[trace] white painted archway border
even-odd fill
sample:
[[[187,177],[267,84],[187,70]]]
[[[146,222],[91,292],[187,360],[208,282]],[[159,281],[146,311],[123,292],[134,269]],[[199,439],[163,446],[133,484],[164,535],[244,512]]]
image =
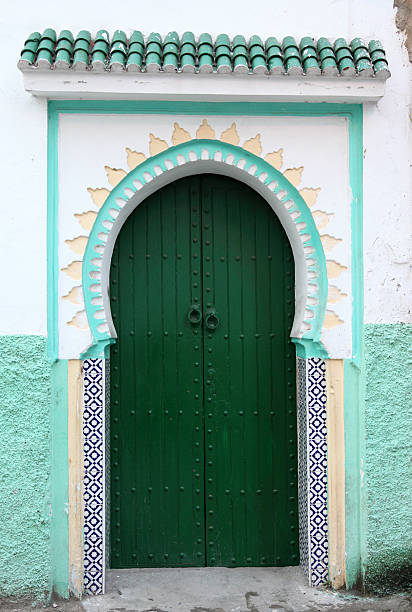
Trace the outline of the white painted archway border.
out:
[[[116,239],[126,219],[137,206],[150,195],[165,185],[182,177],[202,173],[215,173],[230,176],[251,186],[269,203],[285,229],[294,254],[296,287],[295,296],[295,318],[291,333],[292,338],[298,343],[313,347],[309,354],[327,356],[319,342],[327,298],[327,275],[325,258],[319,234],[308,206],[295,188],[279,171],[257,156],[237,146],[214,140],[193,140],[168,149],[142,163],[133,170],[113,189],[99,212],[89,237],[83,261],[83,291],[88,322],[92,333],[93,343],[82,357],[99,357],[116,336],[111,316],[108,289],[111,258]]]

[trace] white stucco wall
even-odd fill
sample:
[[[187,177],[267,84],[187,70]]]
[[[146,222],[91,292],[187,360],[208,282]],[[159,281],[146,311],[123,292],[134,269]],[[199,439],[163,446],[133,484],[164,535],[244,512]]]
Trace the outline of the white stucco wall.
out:
[[[377,104],[365,109],[364,163],[365,175],[364,221],[365,259],[365,322],[386,322],[411,321],[410,296],[412,213],[409,133],[410,73],[406,52],[401,46],[401,35],[396,32],[392,2],[332,0],[320,0],[310,3],[300,0],[282,6],[267,0],[256,0],[251,11],[236,0],[209,0],[206,10],[194,10],[192,0],[182,0],[178,3],[159,2],[154,9],[150,3],[141,3],[137,9],[133,0],[123,0],[121,5],[106,1],[72,2],[69,9],[63,4],[23,2],[8,4],[2,11],[0,30],[2,45],[2,86],[0,92],[0,113],[2,144],[0,148],[2,227],[1,251],[4,264],[0,292],[0,334],[46,334],[46,103],[35,99],[24,91],[21,76],[15,65],[24,40],[29,32],[50,26],[56,29],[69,28],[75,32],[84,27],[94,32],[102,26],[110,30],[140,28],[146,33],[154,30],[163,33],[175,29],[180,32],[189,29],[198,34],[206,30],[216,35],[221,32],[283,36],[287,34],[353,38],[356,34],[368,38],[379,37],[386,47],[392,73],[384,99]]]

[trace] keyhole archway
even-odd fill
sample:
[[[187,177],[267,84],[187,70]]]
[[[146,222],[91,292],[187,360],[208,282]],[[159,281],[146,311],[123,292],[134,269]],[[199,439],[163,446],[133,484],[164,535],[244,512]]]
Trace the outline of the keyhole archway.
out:
[[[112,343],[116,335],[111,314],[107,288],[111,257],[116,239],[123,224],[132,211],[147,197],[165,185],[179,178],[201,173],[222,174],[236,179],[250,186],[265,199],[275,212],[287,235],[293,252],[295,267],[295,315],[291,335],[303,355],[327,356],[320,342],[320,337],[327,299],[327,275],[325,258],[319,234],[309,208],[293,185],[277,170],[257,156],[239,147],[218,141],[204,139],[191,141],[172,147],[142,163],[133,170],[113,189],[99,212],[89,237],[83,261],[83,291],[87,316],[93,339],[93,343],[82,357],[95,357],[102,354],[105,348]]]
[[[327,275],[325,257],[319,234],[310,211],[300,194],[282,174],[265,161],[240,147],[213,140],[196,140],[172,147],[142,163],[133,170],[113,189],[100,210],[89,237],[83,261],[83,290],[86,312],[92,336],[92,345],[83,353],[85,390],[85,500],[92,496],[94,484],[103,485],[103,505],[95,508],[86,502],[87,525],[91,520],[98,522],[98,529],[90,524],[85,531],[85,590],[94,593],[104,591],[105,551],[106,530],[109,522],[106,514],[105,489],[104,484],[108,470],[106,463],[108,451],[96,447],[94,419],[98,409],[100,415],[99,425],[104,439],[105,422],[109,417],[109,397],[105,392],[108,382],[109,358],[109,347],[116,342],[116,331],[112,316],[108,289],[111,260],[117,237],[129,215],[147,198],[163,187],[178,179],[198,174],[214,174],[228,176],[248,185],[264,198],[278,218],[288,238],[292,250],[295,269],[295,315],[290,335],[297,348],[298,361],[297,366],[298,395],[297,400],[299,431],[299,547],[301,562],[311,583],[320,585],[327,575],[326,445],[325,438],[317,436],[317,427],[326,428],[325,397],[325,366],[322,358],[328,355],[319,340],[327,302]],[[94,450],[102,463],[96,472],[93,454]],[[100,398],[97,410],[94,398],[97,392]],[[95,542],[96,528],[100,544]],[[311,452],[316,452],[316,458],[309,457]],[[317,506],[312,505],[315,496]],[[311,422],[316,423],[316,432]]]

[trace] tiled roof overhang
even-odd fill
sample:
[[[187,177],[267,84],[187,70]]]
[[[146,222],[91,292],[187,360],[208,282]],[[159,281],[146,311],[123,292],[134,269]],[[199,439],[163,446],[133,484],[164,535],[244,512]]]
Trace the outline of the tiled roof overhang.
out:
[[[326,38],[315,39],[307,35],[298,42],[288,35],[281,41],[272,36],[264,41],[254,34],[248,41],[240,34],[231,39],[224,33],[213,39],[209,34],[201,34],[197,39],[192,32],[185,32],[180,39],[176,32],[171,32],[163,38],[157,33],[152,33],[145,39],[140,31],[133,31],[128,38],[124,31],[117,30],[111,38],[106,30],[100,30],[93,39],[89,31],[83,30],[75,38],[69,30],[63,30],[58,37],[53,29],[47,28],[42,35],[35,31],[26,40],[17,66],[23,72],[26,90],[36,95],[58,98],[154,98],[166,95],[189,99],[214,99],[228,95],[229,89],[234,99],[246,99],[251,95],[261,99],[290,101],[303,98],[308,101],[375,101],[383,95],[385,81],[390,75],[384,49],[378,39],[367,42],[355,37],[349,44],[341,37],[332,43]]]

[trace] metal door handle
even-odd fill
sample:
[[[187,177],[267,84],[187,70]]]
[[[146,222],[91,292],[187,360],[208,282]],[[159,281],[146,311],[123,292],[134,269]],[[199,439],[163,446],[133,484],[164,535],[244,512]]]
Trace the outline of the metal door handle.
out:
[[[190,308],[188,312],[188,319],[191,324],[197,324],[201,322],[202,318],[202,313],[199,305],[195,304],[190,307]]]
[[[211,311],[206,314],[205,320],[206,326],[209,330],[215,330],[218,326],[220,321],[218,316],[216,312],[215,311]]]

